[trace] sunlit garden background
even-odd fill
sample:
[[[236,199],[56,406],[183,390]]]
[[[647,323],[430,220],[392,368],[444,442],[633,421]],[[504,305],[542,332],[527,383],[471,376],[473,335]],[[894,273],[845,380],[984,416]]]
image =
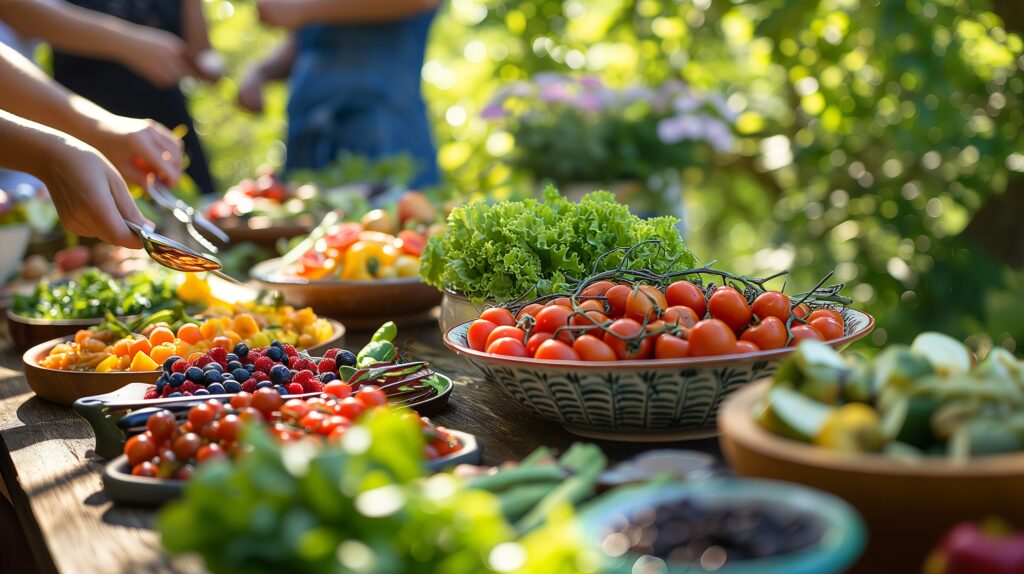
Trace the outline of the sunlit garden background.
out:
[[[517,143],[504,122],[482,118],[486,106],[503,86],[547,71],[594,77],[613,87],[653,86],[679,78],[694,92],[723,103],[734,128],[728,151],[695,153],[680,165],[688,242],[703,261],[716,260],[747,274],[790,267],[795,288],[810,288],[829,271],[848,286],[846,292],[881,321],[872,342],[907,341],[922,330],[937,329],[960,337],[987,334],[975,343],[1013,345],[1024,338],[1024,276],[1014,267],[1023,264],[1020,177],[1024,168],[1021,55],[1024,47],[1013,25],[1024,23],[1024,11],[1005,1],[997,14],[982,0],[903,0],[629,1],[617,0],[515,1],[454,0],[447,3],[434,27],[423,79],[446,181],[442,192],[468,198],[524,196],[535,192],[535,181],[513,168]],[[206,0],[213,44],[227,57],[230,75],[213,87],[191,86],[193,111],[219,186],[225,189],[265,164],[281,164],[286,86],[274,87],[263,116],[248,115],[235,105],[237,81],[245,65],[269,50],[276,34],[259,25],[252,3]],[[563,146],[584,142],[588,136],[565,129]]]

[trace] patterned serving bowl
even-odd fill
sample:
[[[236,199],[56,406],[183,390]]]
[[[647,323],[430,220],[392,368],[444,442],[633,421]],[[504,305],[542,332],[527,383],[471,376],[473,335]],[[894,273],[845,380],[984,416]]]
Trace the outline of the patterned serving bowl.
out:
[[[490,381],[495,381],[514,398],[541,417],[560,423],[568,432],[595,439],[646,442],[706,438],[716,435],[717,410],[725,397],[752,382],[773,375],[792,348],[779,349],[746,354],[671,359],[600,362],[547,360],[492,355],[471,349],[466,339],[471,321],[457,325],[445,333],[444,344],[467,359]],[[845,335],[828,343],[832,347],[842,349],[871,332],[875,321],[869,314],[853,309],[844,309]]]

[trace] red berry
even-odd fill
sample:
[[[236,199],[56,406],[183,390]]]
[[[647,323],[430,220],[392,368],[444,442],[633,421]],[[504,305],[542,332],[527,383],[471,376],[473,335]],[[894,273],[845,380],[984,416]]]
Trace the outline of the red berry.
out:
[[[200,388],[203,388],[190,381],[185,381],[179,388],[178,386],[178,391],[185,395],[187,394],[190,395]]]
[[[332,358],[326,358],[321,360],[317,366],[318,373],[324,374],[322,373],[334,372],[337,370],[336,361]]]
[[[301,384],[295,382],[291,382],[287,387],[288,393],[291,394],[301,394],[305,391]]]
[[[292,384],[300,384],[304,392],[315,392],[319,389],[315,389],[311,382],[316,380],[314,375],[311,371],[303,370],[295,374],[292,378]]]
[[[262,357],[257,359],[254,364],[257,371],[264,374],[268,373],[270,369],[274,366],[274,361],[267,357]]]
[[[258,382],[266,381],[270,379],[268,374],[265,372],[257,371],[253,373],[253,378]]]
[[[192,362],[192,365],[197,367],[202,368],[209,364],[214,360],[207,355],[203,356],[199,357]]]
[[[326,359],[335,359],[338,354],[343,350],[339,348],[331,348],[326,351],[323,356]]]
[[[226,365],[227,354],[227,350],[221,347],[214,347],[209,351],[208,356],[217,362],[223,364],[221,365]]]
[[[149,386],[145,392],[144,399],[148,400],[156,398],[159,396],[155,386]]]
[[[315,378],[309,383],[310,392],[321,392],[324,390],[324,386],[322,382]]]
[[[180,360],[175,362],[172,366],[172,372],[179,373],[184,373],[189,366],[186,360]]]
[[[296,365],[301,359],[296,356],[291,356],[286,359],[288,367],[291,369],[297,369]]]
[[[287,356],[292,357],[296,356],[298,354],[296,349],[293,345],[285,344],[283,348]]]
[[[242,384],[242,391],[249,393],[253,393],[256,389],[258,382],[255,378],[250,378]]]

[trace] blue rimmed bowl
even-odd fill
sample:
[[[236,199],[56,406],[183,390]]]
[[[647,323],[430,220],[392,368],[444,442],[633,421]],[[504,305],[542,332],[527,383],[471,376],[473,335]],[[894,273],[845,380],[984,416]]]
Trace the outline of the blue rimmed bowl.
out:
[[[738,355],[601,362],[546,360],[492,355],[471,349],[466,338],[471,321],[457,325],[445,333],[444,344],[468,360],[482,372],[486,380],[496,382],[515,399],[543,418],[562,424],[569,432],[590,438],[606,440],[649,442],[706,438],[716,435],[717,409],[729,394],[757,380],[773,375],[784,358],[793,352],[793,347]],[[845,335],[827,343],[840,350],[871,332],[875,322],[869,314],[853,309],[844,309]]]
[[[863,522],[851,506],[836,496],[804,486],[769,480],[724,478],[699,481],[666,483],[619,489],[584,508],[579,517],[585,538],[600,549],[603,539],[612,532],[613,525],[627,518],[639,508],[652,507],[685,499],[709,508],[723,505],[738,506],[746,504],[757,505],[767,511],[784,515],[803,514],[814,520],[822,535],[818,541],[800,550],[767,558],[724,563],[714,574],[830,574],[843,572],[852,565],[864,549],[866,538]],[[602,555],[602,571],[611,574],[629,574],[637,571],[634,567],[643,556],[628,552],[620,556]],[[651,570],[667,574],[698,574],[709,571],[696,566],[666,562],[663,569]]]

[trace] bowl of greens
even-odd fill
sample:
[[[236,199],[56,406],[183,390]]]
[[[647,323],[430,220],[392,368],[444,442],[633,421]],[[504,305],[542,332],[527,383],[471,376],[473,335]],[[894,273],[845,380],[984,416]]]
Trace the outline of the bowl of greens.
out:
[[[15,295],[14,304],[7,312],[9,332],[18,350],[23,351],[42,342],[71,335],[82,329],[101,324],[108,313],[117,317],[126,318],[170,308],[176,303],[176,281],[172,273],[161,269],[143,271],[118,279],[95,268],[89,268],[76,277],[57,281],[45,280],[39,282],[30,295]]]
[[[635,263],[658,274],[693,267],[697,260],[675,228],[677,220],[671,217],[642,219],[630,213],[628,206],[617,202],[611,193],[596,192],[586,195],[578,203],[570,201],[549,186],[542,200],[505,201],[493,203],[477,202],[454,209],[448,217],[446,232],[429,240],[421,258],[421,274],[425,282],[445,292],[441,313],[442,331],[447,332],[460,323],[475,318],[484,303],[505,303],[519,299],[556,293],[577,278],[614,268],[621,263],[623,254],[615,251],[644,242],[652,242],[649,249],[636,255]]]

